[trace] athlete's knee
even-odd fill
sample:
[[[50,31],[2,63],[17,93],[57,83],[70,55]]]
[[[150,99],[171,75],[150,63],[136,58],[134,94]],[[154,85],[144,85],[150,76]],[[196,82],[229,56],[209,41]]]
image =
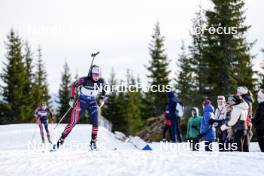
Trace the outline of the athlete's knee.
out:
[[[75,113],[73,113],[70,120],[69,125],[70,126],[75,126],[77,124],[79,117],[79,112]]]
[[[98,127],[98,116],[92,116],[91,118],[92,126],[94,127]]]
[[[43,127],[41,123],[38,124],[38,125],[41,130],[43,129]]]
[[[45,129],[47,133],[49,130],[48,129],[48,125],[45,125]]]

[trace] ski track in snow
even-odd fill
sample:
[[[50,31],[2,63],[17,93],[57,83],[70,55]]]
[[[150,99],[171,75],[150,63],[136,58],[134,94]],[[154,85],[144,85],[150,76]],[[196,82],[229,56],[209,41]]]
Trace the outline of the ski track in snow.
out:
[[[7,176],[14,176],[21,175],[34,176],[39,175],[62,176],[66,175],[73,176],[77,175],[80,176],[86,175],[91,176],[103,175],[116,176],[124,176],[128,175],[137,176],[145,175],[158,176],[187,176],[191,175],[216,176],[220,176],[224,175],[231,176],[237,175],[241,176],[262,175],[264,171],[263,163],[264,159],[264,154],[260,153],[257,144],[253,143],[251,149],[254,152],[244,153],[231,152],[227,153],[211,152],[193,152],[186,150],[177,151],[172,148],[162,150],[159,143],[151,143],[150,145],[154,151],[142,151],[135,148],[132,144],[120,141],[115,139],[114,135],[103,128],[99,129],[98,143],[99,151],[91,151],[87,148],[77,149],[79,150],[65,148],[56,152],[49,152],[50,145],[46,145],[43,149],[28,150],[28,145],[34,132],[35,125],[29,124],[21,124],[19,125],[6,125],[0,126],[0,175]],[[65,144],[72,142],[84,144],[90,141],[91,125],[77,125],[65,142]],[[52,130],[54,143],[58,139],[65,126],[61,124],[56,131]],[[33,143],[40,143],[39,131],[37,131]],[[184,144],[169,144],[169,146],[179,146]]]

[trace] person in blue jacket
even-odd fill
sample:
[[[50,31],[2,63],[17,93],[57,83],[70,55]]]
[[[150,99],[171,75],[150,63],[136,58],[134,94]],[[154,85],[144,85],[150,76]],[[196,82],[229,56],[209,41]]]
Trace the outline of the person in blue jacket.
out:
[[[211,102],[210,100],[206,98],[203,102],[203,117],[201,122],[200,133],[198,136],[198,138],[203,138],[203,139],[205,142],[205,151],[212,151],[212,142],[214,142],[216,137],[215,130],[214,126],[209,124],[209,120],[214,118],[214,108],[211,104]]]
[[[172,91],[169,92],[167,92],[168,102],[168,109],[170,117],[171,123],[172,139],[171,139],[174,144],[176,141],[176,135],[179,142],[182,142],[182,138],[181,133],[179,121],[180,121],[179,116],[178,118],[176,110],[177,104],[179,101],[174,92]]]

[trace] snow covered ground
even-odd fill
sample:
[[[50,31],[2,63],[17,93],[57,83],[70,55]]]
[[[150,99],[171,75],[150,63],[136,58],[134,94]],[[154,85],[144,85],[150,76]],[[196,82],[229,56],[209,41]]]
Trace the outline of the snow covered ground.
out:
[[[49,152],[50,145],[43,146],[39,145],[40,139],[38,130],[30,146],[31,140],[35,130],[35,124],[22,124],[18,125],[8,125],[0,126],[0,174],[4,176],[29,175],[49,175],[53,176],[76,175],[80,176],[85,175],[109,175],[113,176],[118,175],[122,176],[131,175],[139,176],[143,175],[160,176],[175,175],[179,176],[197,175],[214,176],[223,175],[232,176],[237,175],[241,176],[254,175],[262,175],[264,171],[263,163],[264,159],[264,154],[260,153],[257,143],[252,143],[250,153],[239,153],[235,152],[225,153],[220,153],[216,151],[211,153],[202,151],[196,152],[192,152],[186,147],[186,143],[178,144],[153,143],[149,145],[153,148],[153,151],[143,151],[136,148],[130,143],[117,140],[114,135],[103,128],[99,128],[99,134],[98,143],[99,151],[89,151],[88,143],[90,140],[90,125],[77,125],[65,142],[65,146],[62,150],[55,152]],[[54,143],[57,140],[65,125],[61,125],[57,129],[52,131]]]

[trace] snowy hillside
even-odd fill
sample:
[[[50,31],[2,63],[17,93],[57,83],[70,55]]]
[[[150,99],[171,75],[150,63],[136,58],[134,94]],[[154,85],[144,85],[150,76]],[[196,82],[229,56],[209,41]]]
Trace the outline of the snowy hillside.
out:
[[[183,148],[186,143],[178,144],[164,144],[154,143],[150,144],[154,151],[144,151],[137,149],[131,144],[117,140],[114,135],[103,128],[100,128],[98,142],[99,151],[89,151],[88,143],[90,140],[90,125],[77,125],[65,142],[65,148],[56,152],[49,152],[50,145],[40,148],[34,148],[41,142],[38,132],[33,141],[34,145],[29,145],[36,126],[32,124],[23,124],[21,125],[10,125],[0,126],[0,174],[6,176],[10,175],[14,176],[19,175],[52,175],[56,176],[71,175],[75,176],[90,175],[118,175],[122,176],[131,175],[149,175],[153,176],[168,175],[204,175],[208,176],[227,175],[237,175],[241,176],[252,175],[258,175],[264,172],[263,162],[264,160],[264,154],[260,153],[257,144],[252,144],[252,152],[248,153],[223,153],[215,152],[209,153],[201,151],[199,152],[192,152],[185,148]],[[61,125],[56,131],[52,131],[54,143],[57,140],[65,125]]]

